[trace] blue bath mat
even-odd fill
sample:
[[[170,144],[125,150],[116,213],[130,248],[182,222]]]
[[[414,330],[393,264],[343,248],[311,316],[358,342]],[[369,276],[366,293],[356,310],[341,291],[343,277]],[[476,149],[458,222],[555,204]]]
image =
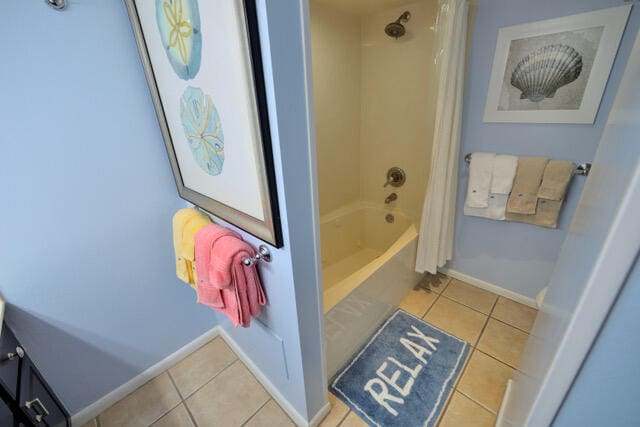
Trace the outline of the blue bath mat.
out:
[[[459,374],[469,351],[469,344],[399,309],[386,321],[358,354],[336,377],[329,389],[371,426],[433,426]]]

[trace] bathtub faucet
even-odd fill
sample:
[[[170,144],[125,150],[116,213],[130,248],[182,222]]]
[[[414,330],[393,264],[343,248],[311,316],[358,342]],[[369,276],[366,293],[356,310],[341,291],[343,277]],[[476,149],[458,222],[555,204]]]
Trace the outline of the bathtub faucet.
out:
[[[398,197],[396,193],[391,193],[390,195],[385,198],[385,204],[388,204],[396,200],[397,200]]]

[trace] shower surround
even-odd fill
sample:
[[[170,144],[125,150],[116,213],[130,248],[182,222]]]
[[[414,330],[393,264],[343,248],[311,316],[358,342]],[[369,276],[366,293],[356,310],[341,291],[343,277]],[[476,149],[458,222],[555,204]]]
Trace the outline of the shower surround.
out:
[[[430,167],[435,104],[434,89],[435,68],[432,49],[437,8],[437,0],[420,1],[398,5],[397,1],[371,3],[368,10],[356,9],[353,3],[334,0],[311,0],[311,30],[319,194],[321,221],[322,258],[328,370],[330,376],[356,351],[373,329],[385,319],[402,297],[421,278],[414,271],[417,242],[417,229]],[[383,187],[388,169],[396,165],[406,172],[407,182],[401,187]],[[410,12],[410,19],[402,23],[406,32],[396,38],[387,34],[384,29],[406,12]],[[389,214],[393,214],[393,223],[384,219]]]

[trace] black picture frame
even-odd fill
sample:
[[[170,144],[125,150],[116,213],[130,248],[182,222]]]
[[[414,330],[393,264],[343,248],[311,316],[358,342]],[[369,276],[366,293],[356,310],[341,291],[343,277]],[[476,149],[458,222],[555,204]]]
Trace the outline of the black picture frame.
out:
[[[247,213],[223,200],[217,200],[191,188],[184,181],[174,142],[174,136],[171,131],[150,54],[136,0],[125,0],[132,27],[168,156],[170,162],[179,196],[185,200],[255,236],[267,243],[279,248],[283,246],[281,224],[278,201],[266,91],[257,13],[255,0],[225,0],[241,3],[244,17],[247,52],[245,54],[249,59],[250,76],[254,99],[253,104],[256,121],[245,125],[259,127],[253,131],[259,136],[259,147],[255,147],[256,172],[259,178],[261,201],[264,219],[260,219]],[[233,182],[238,186],[237,191],[243,191],[242,182]],[[187,84],[183,81],[176,79],[176,84]],[[203,52],[208,47],[203,46]]]

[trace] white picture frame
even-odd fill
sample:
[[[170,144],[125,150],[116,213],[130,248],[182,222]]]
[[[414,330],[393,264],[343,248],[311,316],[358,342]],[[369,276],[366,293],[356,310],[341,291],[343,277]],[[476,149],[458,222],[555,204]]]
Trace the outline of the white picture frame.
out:
[[[631,9],[631,4],[586,13],[501,28],[498,33],[483,122],[530,123],[568,123],[593,124],[606,86]]]

